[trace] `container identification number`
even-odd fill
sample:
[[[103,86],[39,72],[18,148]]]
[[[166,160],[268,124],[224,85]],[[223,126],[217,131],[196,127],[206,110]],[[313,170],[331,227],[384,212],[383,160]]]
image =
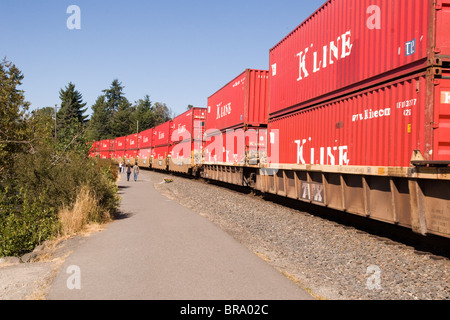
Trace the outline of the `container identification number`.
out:
[[[409,108],[416,106],[417,102],[417,99],[411,99],[409,100],[399,102],[398,101],[396,105],[397,109],[404,109],[403,112],[403,116],[407,117],[412,115],[412,109]]]

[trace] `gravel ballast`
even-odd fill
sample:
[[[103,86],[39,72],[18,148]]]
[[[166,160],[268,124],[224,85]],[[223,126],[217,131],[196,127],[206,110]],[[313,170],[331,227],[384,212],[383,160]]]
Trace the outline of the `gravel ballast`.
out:
[[[309,292],[317,299],[346,300],[450,300],[450,262],[448,258],[418,251],[413,247],[391,240],[382,238],[348,226],[266,200],[261,197],[239,192],[199,180],[189,179],[157,172],[150,172],[149,176],[158,191],[210,220],[227,232],[247,248]],[[164,178],[174,179],[171,183],[164,183]]]

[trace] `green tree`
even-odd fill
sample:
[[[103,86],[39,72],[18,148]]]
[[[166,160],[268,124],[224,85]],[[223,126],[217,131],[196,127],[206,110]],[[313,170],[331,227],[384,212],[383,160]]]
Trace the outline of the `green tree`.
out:
[[[92,107],[92,115],[88,125],[87,133],[87,137],[89,141],[99,141],[110,137],[111,133],[110,122],[111,114],[108,109],[106,101],[106,97],[103,95],[98,97],[95,103]]]
[[[164,123],[168,121],[172,118],[171,113],[172,113],[165,103],[156,102],[152,109],[155,119],[155,126]]]
[[[57,123],[58,129],[64,128],[66,125],[71,123],[73,119],[74,119],[81,124],[86,124],[88,116],[83,114],[87,111],[86,104],[87,103],[83,103],[81,93],[75,89],[75,85],[71,82],[66,86],[65,90],[61,89],[60,91],[61,107],[57,114]]]
[[[24,152],[32,147],[30,139],[30,132],[27,123],[27,119],[26,112],[30,104],[29,102],[25,101],[24,92],[18,88],[22,83],[23,75],[19,69],[5,58],[0,63],[0,188],[3,184],[3,181],[9,178],[11,173],[10,168],[14,159],[15,154],[19,152]]]
[[[132,130],[131,116],[133,112],[131,105],[126,98],[122,98],[117,109],[114,113],[112,118],[111,129],[112,137],[119,137],[131,134]]]
[[[155,117],[152,108],[152,103],[148,94],[143,98],[145,99],[140,99],[135,103],[134,110],[131,116],[132,130],[134,132],[140,132],[153,127],[155,123]]]
[[[111,115],[116,111],[118,110],[122,102],[126,99],[123,92],[124,87],[121,82],[120,83],[118,79],[114,79],[109,89],[107,89],[103,90],[106,100],[107,108]]]

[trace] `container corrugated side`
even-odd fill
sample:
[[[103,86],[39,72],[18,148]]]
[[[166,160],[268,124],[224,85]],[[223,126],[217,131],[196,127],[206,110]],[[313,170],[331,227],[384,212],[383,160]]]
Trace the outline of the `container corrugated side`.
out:
[[[214,129],[221,130],[238,127],[267,125],[268,115],[268,70],[261,70],[247,69],[234,79],[208,98],[208,102],[205,129],[208,130]]]
[[[104,139],[106,140],[101,140],[100,143],[99,150],[104,152],[105,151],[109,151],[110,149],[110,140],[108,139]]]
[[[122,151],[126,149],[126,136],[122,136],[124,137],[119,137],[115,139],[115,150]]]
[[[270,121],[269,125],[270,135],[270,152],[273,162],[293,165],[358,166],[410,167],[414,150],[419,150],[425,161],[450,161],[450,80],[437,77],[430,73],[421,73],[397,81],[307,109],[292,113]]]
[[[266,141],[267,137],[267,128],[251,127],[249,128],[239,128],[226,130],[222,132],[217,131],[214,135],[209,135],[205,137],[204,158],[206,164],[235,165],[240,165],[242,166],[248,164],[256,165],[261,157],[266,156],[266,149],[267,145]]]
[[[126,150],[137,150],[138,148],[138,134],[136,133],[137,134],[133,134],[126,136]]]
[[[170,143],[171,127],[171,121],[167,121],[167,122],[157,126],[153,129],[153,133],[152,146],[154,147],[167,145]]]
[[[169,147],[169,151],[171,156],[172,161],[177,164],[201,164],[203,147],[203,140],[187,140],[179,142],[173,144]]]
[[[195,107],[174,118],[171,124],[172,129],[171,132],[171,138],[170,143],[176,143],[181,141],[185,141],[195,139],[202,139],[202,131],[204,124],[206,116],[206,108],[199,108]]]
[[[153,128],[150,128],[139,133],[139,149],[144,149],[152,147]]]
[[[437,1],[444,9],[436,11],[433,0],[376,0],[372,1],[350,0],[329,0],[279,43],[271,49],[269,54],[270,76],[270,93],[269,112],[271,117],[276,116],[318,103],[354,92],[399,77],[425,69],[431,65],[440,65],[449,53],[450,33],[448,26],[448,1]]]

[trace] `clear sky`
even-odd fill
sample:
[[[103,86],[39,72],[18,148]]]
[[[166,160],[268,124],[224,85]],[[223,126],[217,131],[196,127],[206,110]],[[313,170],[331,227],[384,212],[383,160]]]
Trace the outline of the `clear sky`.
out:
[[[87,103],[89,113],[98,96],[116,79],[123,83],[125,96],[132,102],[149,95],[152,102],[164,102],[177,115],[185,111],[188,104],[206,108],[207,98],[246,69],[269,69],[269,50],[323,4],[326,0],[167,0],[161,1],[145,0],[0,0],[0,58],[13,62],[23,73],[25,77],[22,88],[32,109],[59,104],[59,91],[72,81]],[[66,12],[70,5],[76,5],[80,10],[80,29],[69,29],[67,23],[76,24],[74,11]]]

